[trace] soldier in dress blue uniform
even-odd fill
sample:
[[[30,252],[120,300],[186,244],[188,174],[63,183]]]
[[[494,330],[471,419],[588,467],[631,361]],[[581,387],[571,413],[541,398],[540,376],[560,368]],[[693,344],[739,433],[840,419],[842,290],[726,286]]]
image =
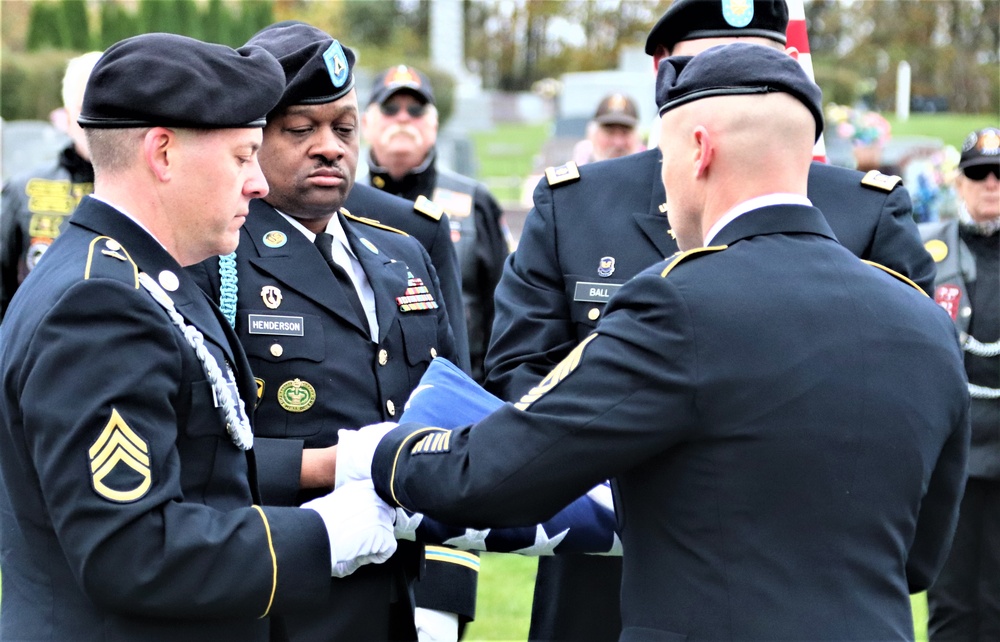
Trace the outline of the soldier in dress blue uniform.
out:
[[[281,100],[268,117],[259,158],[271,191],[265,198],[253,201],[234,256],[196,266],[196,277],[227,315],[247,353],[259,389],[255,409],[259,478],[264,499],[280,505],[293,506],[334,488],[333,458],[341,430],[396,419],[432,359],[439,355],[459,362],[436,275],[427,253],[411,236],[374,220],[357,216],[341,206],[352,190],[359,151],[358,108],[353,75],[354,53],[324,32],[301,22],[282,22],[263,29],[248,42],[272,53],[283,65],[287,84]],[[291,640],[416,640],[412,583],[418,572],[444,592],[436,608],[454,613],[468,610],[474,599],[479,562],[475,554],[428,547],[424,565],[424,548],[407,541],[387,564],[363,568],[347,580],[335,582],[328,603],[287,619]]]
[[[933,298],[947,311],[961,333],[971,396],[972,441],[967,480],[954,546],[938,581],[927,591],[930,612],[929,635],[932,640],[991,640],[1000,638],[1000,253],[1000,128],[987,127],[968,134],[963,144],[956,185],[961,207],[961,218],[920,225],[926,248],[938,265]]]
[[[668,207],[660,178],[660,151],[656,148],[623,158],[576,167],[573,163],[547,170],[534,195],[534,207],[526,219],[516,253],[508,260],[495,297],[496,317],[487,363],[487,389],[505,399],[515,400],[533,386],[585,336],[604,314],[608,299],[634,275],[678,250],[664,215]],[[896,178],[875,173],[865,174],[816,162],[810,168],[808,197],[823,213],[840,242],[858,256],[883,264],[912,279],[929,293],[935,268],[920,242],[912,217],[909,197]],[[608,640],[618,637],[618,593],[620,561],[606,558],[548,558],[540,561],[530,635],[531,639]],[[737,40],[782,48],[789,15],[784,0],[757,0],[748,4],[721,0],[677,0],[649,33],[645,51],[658,60],[671,51],[691,55],[716,43]],[[731,12],[741,7],[750,13],[737,19]]]
[[[3,569],[1,638],[8,640],[266,640],[281,636],[281,614],[327,600],[331,575],[345,575],[362,563],[384,561],[395,549],[391,510],[365,485],[354,486],[345,496],[319,498],[306,509],[262,505],[256,485],[252,431],[248,416],[256,391],[245,354],[217,308],[181,268],[234,247],[251,198],[268,193],[256,156],[265,115],[278,101],[284,86],[281,65],[259,47],[232,49],[174,35],[150,33],[112,45],[93,69],[79,121],[86,130],[96,175],[94,197],[85,197],[62,233],[13,298],[0,332],[3,392],[0,399],[0,560]]]
[[[683,254],[647,269],[621,287],[598,325],[538,386],[471,427],[449,430],[409,423],[398,426],[373,449],[341,450],[337,458],[364,463],[375,453],[370,473],[384,500],[444,521],[480,528],[522,525],[545,519],[600,480],[613,476],[624,557],[621,640],[854,639],[907,639],[913,636],[909,594],[927,588],[944,562],[958,513],[969,440],[968,391],[955,330],[947,316],[911,281],[879,265],[863,262],[838,243],[828,222],[806,197],[812,146],[823,127],[820,90],[791,58],[769,47],[742,43],[713,48],[694,58],[672,57],[660,65],[656,94],[662,117],[663,179],[671,205],[668,218]]]

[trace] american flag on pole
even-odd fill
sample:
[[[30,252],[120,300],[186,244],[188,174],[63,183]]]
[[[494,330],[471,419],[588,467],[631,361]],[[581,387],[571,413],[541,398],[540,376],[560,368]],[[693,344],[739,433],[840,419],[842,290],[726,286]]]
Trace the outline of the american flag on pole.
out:
[[[810,79],[815,81],[815,77],[812,63],[805,18],[804,0],[786,0],[789,12],[789,22],[786,30],[787,46],[798,50],[798,61]],[[818,161],[826,162],[826,156],[824,140],[822,134],[814,146],[813,158]]]

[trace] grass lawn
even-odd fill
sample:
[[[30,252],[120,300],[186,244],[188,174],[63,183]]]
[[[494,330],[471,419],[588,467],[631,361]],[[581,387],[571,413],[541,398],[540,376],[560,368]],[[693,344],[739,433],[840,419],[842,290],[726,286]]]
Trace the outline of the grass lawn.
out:
[[[482,558],[482,564],[479,581],[477,619],[470,624],[463,639],[467,642],[490,641],[515,641],[527,639],[534,578],[537,565],[536,559],[514,555],[496,554],[484,554]],[[916,642],[925,642],[927,638],[926,632],[927,612],[925,595],[912,596],[911,602],[913,607],[915,635]]]

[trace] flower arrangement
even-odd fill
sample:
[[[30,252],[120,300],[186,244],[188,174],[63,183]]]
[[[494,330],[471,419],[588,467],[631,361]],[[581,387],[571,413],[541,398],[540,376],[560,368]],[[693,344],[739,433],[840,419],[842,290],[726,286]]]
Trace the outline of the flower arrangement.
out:
[[[851,141],[855,147],[882,146],[887,142],[891,134],[891,127],[888,121],[878,112],[853,108],[831,103],[826,108],[826,122],[835,126],[835,130],[838,136]]]

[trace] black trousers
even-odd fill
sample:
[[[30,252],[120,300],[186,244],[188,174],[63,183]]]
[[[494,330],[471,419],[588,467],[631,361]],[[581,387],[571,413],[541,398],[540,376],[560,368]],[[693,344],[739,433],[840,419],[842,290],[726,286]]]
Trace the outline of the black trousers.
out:
[[[939,577],[928,592],[929,616],[928,634],[931,642],[962,641],[1000,641],[1000,482],[996,481],[970,478],[967,483],[954,542],[947,561]]]
[[[614,642],[618,640],[622,629],[620,613],[620,589],[622,574],[622,561],[620,557],[609,557],[578,555],[540,557],[533,599],[529,636],[531,641]]]

